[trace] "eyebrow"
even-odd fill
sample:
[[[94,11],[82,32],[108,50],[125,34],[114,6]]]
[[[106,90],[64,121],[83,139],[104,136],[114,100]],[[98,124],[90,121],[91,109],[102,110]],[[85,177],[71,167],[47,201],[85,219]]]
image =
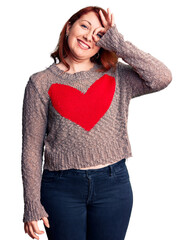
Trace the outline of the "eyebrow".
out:
[[[87,21],[91,26],[92,24],[87,20],[83,20],[85,19],[81,20],[82,21]],[[102,33],[103,36],[104,34],[105,33],[100,32],[101,33]]]
[[[87,20],[83,20],[81,21],[87,21],[91,26],[92,24]]]

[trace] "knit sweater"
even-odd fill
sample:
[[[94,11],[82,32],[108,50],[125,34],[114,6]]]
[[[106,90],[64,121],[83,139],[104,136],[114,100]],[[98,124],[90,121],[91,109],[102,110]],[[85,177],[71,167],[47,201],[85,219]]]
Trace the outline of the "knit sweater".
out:
[[[43,217],[49,216],[41,203],[40,199],[42,168],[54,171],[69,169],[73,168],[77,169],[95,166],[101,164],[114,163],[122,159],[131,157],[132,153],[129,139],[127,131],[128,113],[129,103],[132,98],[164,89],[170,83],[172,79],[171,71],[159,60],[147,53],[139,49],[130,42],[124,40],[123,35],[118,32],[116,25],[113,25],[96,44],[98,46],[116,53],[118,57],[123,59],[123,62],[117,61],[115,72],[112,68],[105,72],[96,72],[102,66],[95,63],[94,67],[87,71],[82,71],[71,74],[63,71],[54,63],[45,69],[30,76],[25,88],[23,103],[22,122],[22,148],[21,165],[23,186],[24,206],[23,222],[35,220],[39,220]]]

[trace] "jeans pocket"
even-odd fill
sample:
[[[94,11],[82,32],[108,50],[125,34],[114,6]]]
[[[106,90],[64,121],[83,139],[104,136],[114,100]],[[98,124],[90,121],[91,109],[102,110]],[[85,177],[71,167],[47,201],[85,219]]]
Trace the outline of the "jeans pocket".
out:
[[[50,171],[47,169],[46,168],[43,172],[42,177],[42,183],[51,183],[57,181],[59,177],[59,175],[57,171]]]
[[[127,183],[131,180],[130,179],[127,167],[126,165],[124,165],[120,166],[120,167],[116,169],[115,167],[114,172],[116,182],[121,183]]]

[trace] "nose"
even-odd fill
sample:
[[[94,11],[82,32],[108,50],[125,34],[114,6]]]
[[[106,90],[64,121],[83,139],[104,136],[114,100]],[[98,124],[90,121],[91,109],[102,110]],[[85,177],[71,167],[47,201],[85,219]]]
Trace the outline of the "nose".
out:
[[[87,41],[91,41],[93,36],[91,31],[87,32],[84,36],[84,37]]]

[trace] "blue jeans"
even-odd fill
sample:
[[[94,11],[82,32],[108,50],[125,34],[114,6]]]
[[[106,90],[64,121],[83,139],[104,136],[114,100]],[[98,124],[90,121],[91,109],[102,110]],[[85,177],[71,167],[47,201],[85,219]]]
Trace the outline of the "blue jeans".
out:
[[[49,240],[124,240],[129,223],[133,202],[133,194],[130,182],[129,175],[125,162],[125,158],[115,163],[102,168],[85,170],[81,169],[71,169],[55,171],[51,171],[44,169],[42,177],[41,188],[41,202],[45,209],[49,215],[48,219],[50,224],[50,229],[44,225]]]

